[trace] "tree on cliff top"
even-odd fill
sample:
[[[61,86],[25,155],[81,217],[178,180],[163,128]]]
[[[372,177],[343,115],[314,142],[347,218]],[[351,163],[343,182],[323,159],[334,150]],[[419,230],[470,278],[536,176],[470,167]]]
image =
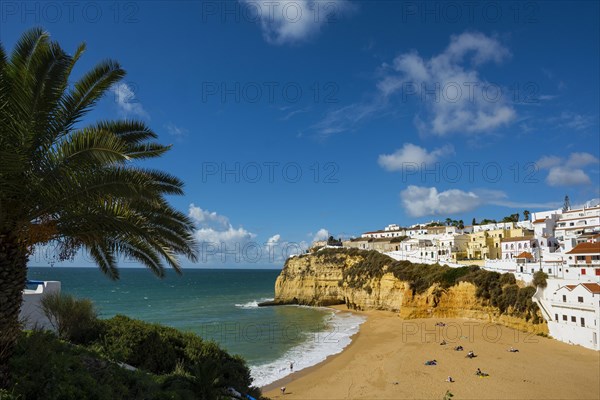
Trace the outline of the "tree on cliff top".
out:
[[[142,122],[125,120],[99,122],[83,127],[78,124],[102,96],[125,76],[125,72],[116,61],[105,61],[95,66],[71,86],[69,80],[72,70],[86,48],[82,43],[73,56],[69,55],[41,29],[33,29],[23,34],[9,58],[0,43],[0,388],[8,386],[8,362],[20,331],[18,319],[26,277],[28,259],[37,244],[56,243],[64,260],[81,249],[86,250],[104,274],[118,280],[117,257],[123,254],[138,261],[163,277],[165,264],[180,272],[178,254],[194,260],[197,256],[191,219],[168,204],[164,196],[183,194],[183,184],[179,179],[164,172],[136,167],[133,161],[158,157],[171,148],[152,141],[158,136]]]

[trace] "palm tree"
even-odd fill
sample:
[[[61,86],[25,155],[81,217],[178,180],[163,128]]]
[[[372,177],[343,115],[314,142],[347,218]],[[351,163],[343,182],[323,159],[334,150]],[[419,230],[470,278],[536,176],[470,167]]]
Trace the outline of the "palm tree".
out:
[[[81,120],[110,88],[124,77],[125,72],[115,61],[105,61],[95,66],[71,86],[69,80],[73,68],[85,50],[83,43],[71,57],[41,29],[33,29],[23,34],[9,58],[0,43],[0,388],[8,385],[8,361],[20,332],[18,319],[26,277],[28,259],[36,245],[56,243],[61,259],[67,259],[80,250],[87,251],[104,274],[113,279],[118,279],[117,259],[121,256],[132,257],[162,277],[166,265],[180,273],[179,254],[196,261],[197,255],[192,222],[186,215],[172,208],[164,196],[182,194],[183,183],[177,178],[164,172],[136,167],[133,161],[161,156],[170,148],[152,141],[158,136],[143,123],[129,120],[102,121],[80,128]]]
[[[529,220],[530,212],[531,211],[525,210],[523,212],[523,217],[525,221]]]

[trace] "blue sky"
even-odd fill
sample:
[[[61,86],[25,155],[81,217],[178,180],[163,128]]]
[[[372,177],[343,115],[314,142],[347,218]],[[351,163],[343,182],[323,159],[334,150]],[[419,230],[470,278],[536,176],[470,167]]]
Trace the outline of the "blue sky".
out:
[[[248,253],[247,243],[256,243],[280,256],[264,257],[251,265],[281,265],[282,245],[307,242],[327,234],[351,236],[392,223],[404,225],[435,219],[499,218],[517,212],[558,208],[567,193],[574,204],[599,197],[599,31],[600,12],[598,2],[457,2],[241,1],[48,2],[1,2],[0,38],[9,52],[23,30],[42,25],[65,48],[73,51],[82,40],[88,47],[75,72],[76,77],[104,58],[117,59],[128,72],[126,79],[105,98],[87,120],[128,117],[146,120],[159,134],[161,143],[174,143],[172,152],[150,164],[180,176],[186,183],[186,196],[171,199],[176,207],[190,213],[198,225],[198,239],[226,245],[227,266],[235,259],[236,246]],[[218,249],[206,248],[206,265],[222,261]]]

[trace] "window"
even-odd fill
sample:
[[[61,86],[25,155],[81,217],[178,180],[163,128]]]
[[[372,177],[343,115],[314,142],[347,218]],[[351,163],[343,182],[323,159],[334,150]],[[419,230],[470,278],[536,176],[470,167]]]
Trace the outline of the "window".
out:
[[[558,321],[559,320],[558,315],[559,314],[555,314],[555,321]]]
[[[578,301],[579,303],[583,303],[584,301],[582,296],[578,296]]]
[[[596,276],[600,276],[600,268],[596,268],[595,270],[595,274]]]
[[[576,322],[576,317],[575,316],[571,316],[571,322]]]
[[[563,321],[567,321],[567,316],[565,315],[562,316],[563,320]]]
[[[566,302],[566,295],[563,295],[562,298],[563,302]]]
[[[585,327],[585,320],[582,316],[580,319],[580,321],[581,327]]]
[[[524,246],[524,248],[528,248],[528,243],[525,243]]]
[[[585,268],[581,268],[581,275],[586,275],[586,269]]]

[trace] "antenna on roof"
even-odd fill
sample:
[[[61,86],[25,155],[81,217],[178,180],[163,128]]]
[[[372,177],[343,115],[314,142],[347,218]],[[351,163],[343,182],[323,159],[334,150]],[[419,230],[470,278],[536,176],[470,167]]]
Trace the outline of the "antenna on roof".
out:
[[[569,211],[571,209],[570,200],[568,195],[566,195],[564,201],[564,203],[562,211],[565,212]]]

